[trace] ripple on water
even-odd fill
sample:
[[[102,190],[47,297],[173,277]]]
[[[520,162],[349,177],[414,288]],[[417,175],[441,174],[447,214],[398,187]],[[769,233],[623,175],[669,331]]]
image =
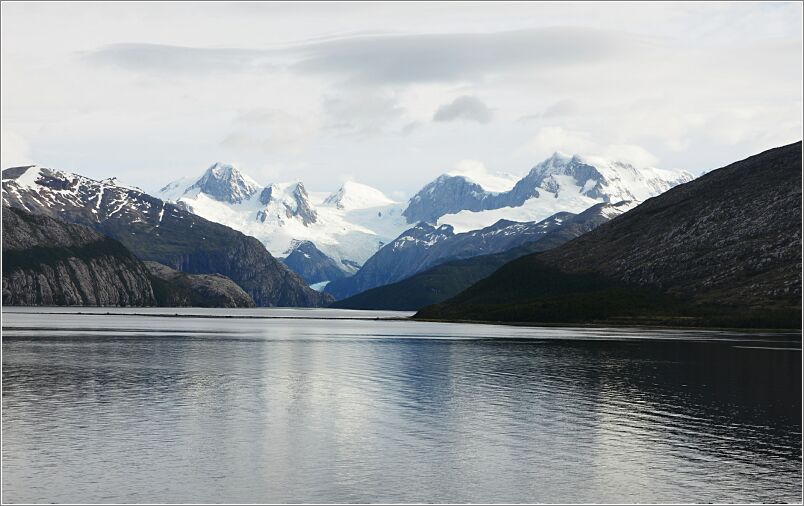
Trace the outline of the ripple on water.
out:
[[[61,309],[46,317],[29,310],[4,315],[3,364],[3,492],[8,502],[801,502],[801,336],[609,329],[523,328],[365,319],[299,320],[293,310],[249,310],[247,319],[137,316],[130,310],[114,315],[80,315]],[[355,313],[303,311],[305,317],[321,314],[332,319]],[[261,318],[272,314],[295,319]]]

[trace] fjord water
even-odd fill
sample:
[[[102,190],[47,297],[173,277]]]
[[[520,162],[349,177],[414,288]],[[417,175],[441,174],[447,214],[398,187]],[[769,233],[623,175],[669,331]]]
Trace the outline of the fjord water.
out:
[[[2,485],[4,502],[801,502],[801,335],[624,329],[536,328],[416,322],[394,318],[407,314],[326,310],[10,309],[3,313]]]

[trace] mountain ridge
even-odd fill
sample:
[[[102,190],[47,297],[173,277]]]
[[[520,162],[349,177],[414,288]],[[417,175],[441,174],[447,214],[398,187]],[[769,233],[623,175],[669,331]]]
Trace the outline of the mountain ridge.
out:
[[[456,234],[450,225],[436,226],[422,222],[404,232],[393,241],[387,244],[368,260],[354,276],[333,281],[324,290],[339,300],[367,290],[399,281],[438,264],[447,261],[500,252],[534,241],[576,219],[595,221],[599,218],[606,220],[628,208],[630,203],[623,202],[615,204],[597,204],[577,215],[567,212],[560,212],[538,222],[516,222],[508,220],[500,220],[490,226],[477,230]]]
[[[448,301],[421,309],[418,318],[534,322],[634,322],[679,325],[754,326],[801,326],[801,141],[775,148],[712,171],[694,181],[679,186],[646,201],[630,211],[588,233],[551,251],[520,257]]]
[[[3,170],[3,204],[75,224],[86,225],[103,234],[118,240],[139,259],[155,261],[190,274],[221,274],[230,278],[242,288],[261,306],[321,306],[329,303],[330,299],[311,289],[294,273],[267,252],[259,241],[218,223],[212,222],[134,188],[111,184],[109,180],[99,181],[76,174],[35,166],[28,166]]]
[[[482,279],[490,275],[504,264],[521,256],[554,248],[583,234],[606,222],[617,213],[611,213],[610,205],[602,203],[580,214],[562,213],[563,222],[560,226],[552,227],[541,236],[532,241],[501,252],[453,260],[447,260],[432,267],[427,268],[397,282],[369,289],[342,300],[335,301],[330,307],[354,309],[398,310],[418,310],[427,305],[436,304],[456,295]]]

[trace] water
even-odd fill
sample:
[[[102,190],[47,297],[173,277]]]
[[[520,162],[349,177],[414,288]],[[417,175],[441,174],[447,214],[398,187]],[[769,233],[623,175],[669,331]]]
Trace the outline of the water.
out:
[[[608,329],[533,328],[375,320],[407,314],[324,310],[202,310],[12,309],[3,313],[2,502],[762,502],[801,502],[801,336]],[[154,316],[168,311],[185,317]]]

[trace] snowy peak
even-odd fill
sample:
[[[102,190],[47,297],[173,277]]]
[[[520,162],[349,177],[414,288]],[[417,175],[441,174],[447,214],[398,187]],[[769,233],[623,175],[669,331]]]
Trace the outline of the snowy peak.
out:
[[[341,186],[339,190],[331,194],[324,200],[323,204],[345,210],[354,210],[385,206],[395,204],[395,202],[389,198],[379,190],[363,184],[351,181],[347,181]]]
[[[255,194],[259,189],[259,184],[249,177],[243,174],[232,165],[218,162],[207,169],[203,176],[187,189],[184,193],[196,189],[220,202],[240,203]]]
[[[403,214],[410,224],[422,221],[434,223],[440,216],[465,210],[478,211],[484,209],[483,201],[487,198],[488,193],[482,186],[462,175],[452,175],[444,174],[428,184],[411,198]]]
[[[431,246],[435,243],[455,235],[453,228],[449,225],[443,225],[438,227],[422,222],[412,228],[406,231],[386,247],[395,250],[406,249],[423,244],[427,246]]]
[[[166,211],[164,203],[136,188],[123,185],[113,178],[100,181],[69,172],[36,166],[9,168],[3,171],[3,204],[16,207],[57,218],[63,218],[62,213],[69,215],[85,213],[98,223],[113,217],[127,216],[159,227]]]
[[[693,180],[693,176],[686,172],[676,172],[651,168],[638,168],[629,163],[597,157],[569,156],[556,152],[554,155],[534,167],[530,172],[517,186],[542,189],[557,195],[564,191],[576,192],[602,202],[641,201],[659,194],[679,184]]]
[[[539,220],[562,209],[577,212],[598,202],[642,201],[655,196],[677,185],[694,179],[692,174],[651,168],[638,168],[628,163],[593,157],[572,156],[556,152],[552,156],[538,164],[524,177],[506,191],[493,192],[465,175],[443,175],[427,185],[412,198],[403,214],[411,224],[420,221],[439,224],[445,215],[476,214],[508,208],[528,207],[532,211],[525,221]],[[493,223],[484,219],[468,229],[473,229]],[[483,171],[477,171],[482,177]]]
[[[16,184],[22,187],[29,187],[34,184],[40,175],[41,167],[34,165],[22,166],[7,168],[2,171],[2,177],[3,181],[15,181]]]
[[[259,202],[265,207],[257,213],[257,218],[260,222],[283,223],[285,218],[292,218],[297,217],[301,219],[302,223],[306,226],[316,222],[319,215],[309,201],[309,196],[302,182],[292,182],[294,183],[273,184],[263,189],[259,197]]]

